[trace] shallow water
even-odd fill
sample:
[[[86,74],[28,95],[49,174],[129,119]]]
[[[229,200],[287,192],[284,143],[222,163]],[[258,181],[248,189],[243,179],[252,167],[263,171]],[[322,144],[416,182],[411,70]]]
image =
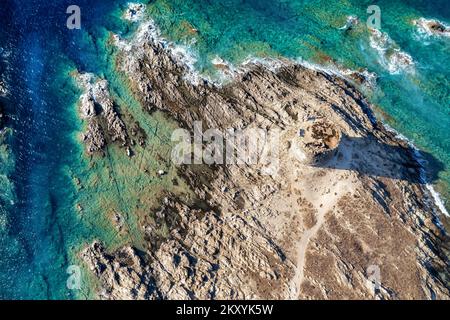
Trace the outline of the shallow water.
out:
[[[135,29],[137,25],[121,20],[121,14],[127,1],[78,1],[82,14],[82,30],[68,30],[65,26],[67,16],[65,12],[71,1],[57,0],[49,4],[36,0],[18,1],[4,0],[0,6],[0,39],[1,69],[6,71],[10,93],[7,103],[9,115],[8,125],[14,129],[13,135],[1,135],[11,148],[0,147],[0,298],[90,298],[90,280],[84,275],[83,280],[86,284],[81,291],[67,290],[67,266],[80,263],[76,257],[80,247],[94,239],[100,239],[112,248],[132,241],[138,248],[143,241],[138,220],[147,218],[155,197],[167,190],[183,194],[183,186],[174,191],[171,182],[175,175],[170,166],[157,158],[171,150],[168,141],[174,124],[165,121],[160,115],[146,116],[128,90],[126,82],[114,67],[114,50],[109,43],[110,31],[125,36]],[[391,75],[380,52],[370,46],[370,33],[365,25],[366,9],[372,1],[270,1],[252,0],[198,1],[156,0],[150,3],[148,12],[168,39],[187,46],[197,58],[196,67],[213,78],[216,74],[210,61],[217,56],[237,65],[251,57],[285,57],[304,60],[326,66],[337,65],[352,69],[365,69],[378,75],[375,90],[365,89],[371,101],[379,107],[388,123],[442,163],[446,170],[440,172],[439,189],[449,200],[450,170],[450,137],[448,130],[450,123],[450,72],[447,63],[450,53],[450,39],[424,38],[416,33],[411,20],[426,16],[450,23],[450,7],[447,1],[378,1],[381,11],[381,31],[387,34],[401,51],[411,55],[414,66]],[[95,162],[84,156],[78,137],[84,126],[77,116],[76,103],[80,93],[71,75],[74,70],[93,73],[108,80],[113,95],[123,113],[140,122],[156,152],[140,150],[143,158],[130,161],[118,148],[111,148],[107,158]],[[126,231],[118,234],[110,221],[114,212],[120,212],[126,222]],[[342,30],[348,15],[358,16],[361,22],[350,30]],[[140,173],[148,168],[150,172],[163,167],[169,174],[163,179]],[[77,211],[77,203],[83,206],[82,212]]]

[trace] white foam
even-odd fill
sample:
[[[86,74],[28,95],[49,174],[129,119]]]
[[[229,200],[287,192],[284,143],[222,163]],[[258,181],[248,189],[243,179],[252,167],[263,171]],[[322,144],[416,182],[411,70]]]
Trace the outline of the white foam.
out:
[[[260,65],[273,72],[277,72],[284,66],[291,64],[298,64],[308,69],[322,72],[330,75],[337,76],[353,83],[352,75],[356,74],[362,76],[365,80],[364,85],[370,88],[374,88],[376,85],[376,81],[377,77],[376,73],[370,72],[366,69],[359,71],[352,70],[336,64],[330,64],[326,66],[313,63],[305,60],[301,58],[293,59],[284,58],[282,59],[270,58],[248,57],[240,66],[239,68],[235,68],[240,73],[248,71],[249,67],[252,65]]]
[[[133,59],[132,55],[137,58],[141,57],[143,53],[141,44],[146,42],[159,44],[169,51],[174,59],[179,63],[185,67],[186,71],[184,78],[192,84],[197,85],[202,82],[206,81],[214,85],[219,86],[232,80],[237,76],[249,71],[250,65],[261,65],[273,72],[277,72],[282,67],[292,63],[299,63],[309,68],[323,71],[329,74],[336,75],[351,81],[351,74],[359,74],[367,81],[363,84],[371,88],[375,87],[377,75],[366,70],[361,72],[348,69],[335,65],[326,67],[317,65],[314,65],[300,59],[294,60],[285,58],[281,59],[273,58],[264,58],[252,56],[247,57],[238,67],[218,56],[212,59],[211,64],[218,66],[222,66],[225,68],[218,68],[218,76],[212,78],[200,72],[196,67],[198,56],[191,46],[195,43],[195,37],[189,44],[176,44],[162,37],[160,30],[151,18],[147,18],[146,20],[141,22],[132,40],[123,40],[117,35],[113,35],[116,46],[126,52],[133,53],[127,56],[126,70],[137,70],[137,59]],[[349,16],[348,20],[353,23],[357,23],[357,17]],[[134,63],[134,68],[131,67]]]
[[[131,22],[135,22],[140,21],[143,19],[145,11],[145,5],[141,3],[127,3],[127,8],[123,15],[123,18]]]
[[[92,73],[77,73],[75,77],[76,82],[79,87],[87,91],[88,90],[92,87],[96,79],[96,76]]]
[[[347,17],[346,24],[342,27],[338,29],[341,30],[346,30],[353,26],[358,24],[359,22],[359,20],[357,16],[353,16],[351,15]]]
[[[218,86],[220,86],[233,80],[236,76],[236,75],[240,73],[240,70],[236,68],[233,64],[228,61],[225,60],[218,56],[217,56],[211,60],[211,62],[217,69],[218,74],[216,82],[218,82]]]
[[[203,80],[211,80],[202,75],[201,75],[195,66],[198,60],[197,55],[194,53],[189,45],[178,45],[171,42],[167,42],[168,46],[167,47],[171,54],[176,60],[187,68],[187,72],[185,73],[184,78],[191,83],[197,85]]]
[[[420,19],[414,20],[413,19],[413,23],[416,27],[417,32],[416,34],[418,39],[428,39],[432,37],[440,37],[438,36],[446,37],[450,37],[450,26],[438,20],[434,19],[418,18]],[[434,31],[430,28],[430,24],[436,24],[440,25],[445,29],[444,32],[438,32]]]
[[[195,39],[185,45],[179,44],[169,41],[162,36],[160,30],[152,19],[149,18],[140,24],[134,36],[131,40],[122,39],[117,35],[113,35],[116,46],[123,51],[130,53],[127,57],[126,62],[126,70],[137,70],[137,58],[142,57],[145,53],[142,48],[142,43],[150,43],[157,44],[169,51],[172,57],[179,65],[184,66],[186,71],[184,75],[184,79],[192,84],[197,85],[203,81],[208,81],[214,84],[214,81],[208,77],[200,73],[195,66],[198,60],[197,55],[192,49],[192,45],[195,44]]]
[[[249,56],[240,66],[241,70],[246,71],[247,71],[247,67],[253,64],[254,65],[259,65],[263,66],[269,70],[273,72],[278,72],[280,68],[293,61],[286,59],[283,60],[274,58],[262,58],[251,56]]]
[[[426,176],[426,170],[425,168],[426,162],[421,155],[419,150],[413,143],[413,142],[403,135],[399,133],[394,129],[387,124],[383,124],[386,129],[391,132],[395,134],[397,139],[407,142],[413,152],[415,160],[419,163],[420,167],[419,173],[421,182],[425,185],[426,188],[429,192],[434,203],[441,212],[443,214],[448,217],[450,217],[450,215],[446,208],[445,209],[444,203],[439,193],[434,189],[433,185],[428,182]]]
[[[361,71],[357,71],[340,66],[336,64],[331,64],[327,66],[317,64],[309,62],[298,57],[295,62],[309,69],[320,71],[329,75],[337,76],[341,78],[345,79],[353,83],[352,75],[356,74],[362,76],[366,81],[362,84],[371,89],[374,89],[376,85],[377,74],[373,72],[370,72],[366,69]]]
[[[195,67],[197,60],[196,56],[188,46],[177,45],[164,39],[161,35],[153,20],[149,20],[141,24],[133,40],[131,41],[120,40],[119,36],[114,36],[117,44],[121,49],[136,54],[141,46],[142,43],[147,41],[159,43],[171,51],[172,55],[177,59],[177,61],[187,67],[188,73],[185,78],[194,84],[198,84],[200,80],[204,80],[216,85],[221,85],[221,83],[201,75]],[[225,65],[230,69],[229,78],[247,71],[250,65],[261,65],[276,73],[282,67],[290,63],[296,63],[310,69],[320,71],[330,75],[334,75],[351,81],[347,76],[357,73],[363,76],[371,86],[375,86],[375,82],[377,75],[366,70],[359,72],[333,65],[327,67],[309,62],[301,59],[292,60],[288,59],[284,59],[249,57],[237,68],[230,63],[217,56],[211,62],[217,65]],[[426,182],[425,169],[418,150],[408,139],[397,132],[385,124],[386,129],[394,131],[397,137],[408,142],[412,149],[417,160],[421,165],[420,176],[439,210],[446,216],[450,216],[445,207],[439,193],[435,191],[432,185]],[[379,41],[372,39],[373,43],[373,47],[377,48],[385,57],[385,51],[396,44],[387,35],[375,30]],[[389,70],[393,72],[397,72],[401,68],[409,67],[413,62],[410,56],[396,48],[394,48],[398,54],[405,55],[410,59],[405,67],[397,57],[391,57],[390,61],[392,65]]]
[[[370,28],[370,46],[378,52],[379,58],[379,63],[384,67],[392,74],[398,74],[403,71],[410,72],[414,72],[414,67],[415,63],[412,57],[408,53],[401,51],[397,44],[391,39],[387,33],[379,31],[380,30]]]
[[[78,86],[83,89],[83,93],[80,95],[79,100],[81,102],[89,100],[91,98],[98,103],[100,99],[101,100],[108,99],[110,95],[108,87],[109,85],[107,80],[99,78],[95,74],[91,73],[78,73],[75,78]]]
[[[356,71],[335,64],[331,64],[327,66],[312,63],[300,58],[295,59],[281,58],[283,59],[275,58],[264,58],[252,56],[248,56],[242,63],[237,66],[235,66],[229,62],[217,56],[211,61],[213,65],[226,66],[226,75],[228,80],[248,72],[254,66],[261,66],[275,73],[279,71],[283,67],[292,64],[297,64],[309,69],[319,71],[331,75],[337,76],[347,80],[353,82],[352,76],[356,74],[362,76],[365,80],[363,84],[365,86],[372,89],[376,86],[377,75],[365,69],[362,71]]]

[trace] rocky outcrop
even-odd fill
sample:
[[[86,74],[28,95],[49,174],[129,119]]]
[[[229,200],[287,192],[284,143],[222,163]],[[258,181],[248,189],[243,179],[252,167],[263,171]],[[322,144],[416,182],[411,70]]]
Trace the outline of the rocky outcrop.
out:
[[[156,298],[155,286],[152,287],[152,281],[148,266],[144,265],[142,260],[134,249],[130,247],[125,247],[119,250],[113,255],[107,254],[101,244],[95,242],[81,253],[82,258],[91,266],[90,270],[96,277],[101,277],[103,286],[102,290],[98,293],[100,298],[105,299],[143,299]]]
[[[142,19],[144,15],[146,7],[141,3],[128,3],[128,7],[125,11],[123,15],[123,19],[133,22],[138,21]]]
[[[307,120],[299,126],[299,133],[300,139],[293,139],[292,143],[295,143],[294,148],[298,151],[297,160],[301,160],[302,155],[304,157],[303,164],[319,165],[328,161],[334,156],[336,155],[341,137],[340,129],[336,127],[333,123],[324,118],[322,119],[317,119],[313,117]]]
[[[417,27],[421,33],[425,33],[429,35],[433,35],[440,36],[450,37],[450,27],[439,21],[434,19],[429,19],[421,18],[413,21],[413,24],[417,26]]]
[[[255,128],[277,133],[276,143],[269,146],[273,156],[269,162],[205,165],[180,165],[179,174],[191,188],[201,205],[188,204],[176,198],[166,197],[152,219],[141,226],[145,232],[146,246],[138,251],[129,246],[107,253],[99,242],[87,246],[81,256],[99,282],[98,297],[108,299],[394,299],[450,298],[448,271],[449,261],[444,248],[449,239],[436,222],[439,212],[422,183],[419,165],[409,145],[395,136],[372,117],[369,104],[359,92],[344,79],[290,62],[282,62],[276,69],[255,63],[237,70],[231,83],[220,86],[188,75],[190,70],[162,39],[157,37],[154,26],[145,24],[134,40],[118,46],[122,52],[117,63],[128,76],[136,97],[147,111],[160,110],[192,133],[196,121],[202,122],[204,130],[214,128],[220,131],[232,128],[244,131]],[[90,103],[86,103],[86,116],[94,112]],[[169,226],[164,237],[160,237],[162,225]]]
[[[378,62],[392,74],[397,74],[400,72],[408,72],[413,73],[415,69],[415,62],[410,54],[402,50],[394,40],[388,34],[377,29],[369,28],[370,34],[370,46],[377,52],[379,57]]]
[[[87,123],[86,131],[82,138],[86,145],[86,149],[89,154],[102,153],[108,142],[118,142],[121,146],[126,147],[129,141],[127,131],[125,125],[115,107],[114,102],[110,95],[107,81],[98,79],[94,76],[90,74],[77,75],[78,82],[80,86],[84,91],[79,100],[80,115]]]
[[[102,288],[100,297],[111,299],[209,299],[256,298],[259,294],[246,288],[250,282],[259,286],[258,291],[270,295],[271,289],[279,286],[278,279],[288,278],[293,267],[280,250],[267,235],[238,215],[222,218],[214,212],[204,212],[167,199],[159,214],[162,219],[171,212],[177,214],[180,220],[179,227],[171,231],[170,239],[155,246],[155,226],[145,225],[146,234],[153,246],[141,257],[129,246],[109,255],[97,241],[83,250],[82,257],[88,264],[92,272],[101,280]],[[229,269],[235,270],[239,273],[229,277]],[[283,298],[277,293],[273,298]],[[251,242],[241,241],[250,238]]]

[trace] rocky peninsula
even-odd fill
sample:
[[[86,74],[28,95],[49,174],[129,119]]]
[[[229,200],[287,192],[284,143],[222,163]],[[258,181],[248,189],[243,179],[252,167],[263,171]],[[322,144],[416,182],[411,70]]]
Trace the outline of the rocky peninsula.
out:
[[[249,130],[255,127],[280,132],[277,171],[269,171],[266,164],[179,165],[177,174],[189,187],[200,206],[169,196],[160,199],[160,207],[154,214],[155,224],[142,225],[148,243],[144,251],[131,244],[109,253],[99,241],[87,245],[80,255],[98,284],[96,296],[105,299],[450,299],[448,236],[439,221],[447,219],[433,202],[425,183],[421,166],[412,147],[373,117],[371,105],[350,81],[324,71],[311,69],[290,61],[253,61],[227,73],[233,77],[224,84],[214,83],[195,73],[172,44],[162,39],[153,23],[144,23],[131,40],[114,39],[118,48],[117,67],[127,78],[135,96],[149,116],[158,111],[192,133],[194,122],[201,122],[204,128]],[[106,83],[97,78],[84,81],[85,91],[80,100],[80,113],[88,124],[84,137],[87,153],[98,157],[111,144],[119,144],[128,156],[134,155],[133,144],[145,145],[145,137],[116,111]],[[168,228],[167,236],[155,242],[156,231],[163,221]],[[370,271],[375,269],[379,273],[375,279]]]

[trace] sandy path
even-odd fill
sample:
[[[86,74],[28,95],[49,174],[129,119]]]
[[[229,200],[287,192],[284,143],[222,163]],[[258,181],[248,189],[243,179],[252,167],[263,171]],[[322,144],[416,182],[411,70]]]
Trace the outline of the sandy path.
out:
[[[332,210],[342,196],[352,189],[351,181],[350,181],[342,176],[342,172],[338,170],[334,170],[334,174],[336,178],[334,184],[330,183],[328,174],[326,181],[316,181],[315,187],[316,185],[317,190],[326,190],[328,191],[315,192],[309,188],[303,191],[303,194],[307,200],[311,203],[316,210],[316,216],[317,222],[312,228],[305,231],[299,241],[297,251],[296,272],[290,284],[290,295],[289,299],[298,299],[301,285],[304,279],[304,272],[306,252],[310,240],[314,238],[324,223],[326,213]],[[351,152],[353,147],[344,143],[340,146],[340,150],[343,156],[339,161],[348,162],[352,161]]]

